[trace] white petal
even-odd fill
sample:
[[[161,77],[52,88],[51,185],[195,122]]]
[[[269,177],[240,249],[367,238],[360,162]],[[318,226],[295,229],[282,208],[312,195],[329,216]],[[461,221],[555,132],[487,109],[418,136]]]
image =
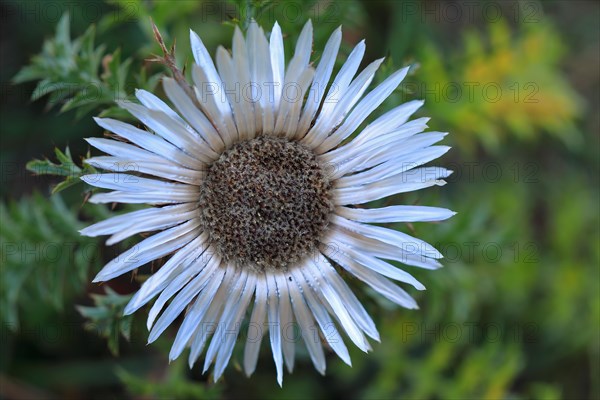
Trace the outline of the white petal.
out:
[[[262,128],[263,134],[272,134],[274,128],[275,120],[274,95],[275,88],[274,85],[273,72],[270,55],[269,44],[261,27],[258,34],[258,41],[256,50],[256,54],[250,53],[257,61],[257,69],[256,78],[260,85],[261,92],[259,101],[262,112]]]
[[[91,145],[106,153],[116,157],[135,160],[136,164],[143,163],[167,163],[173,165],[181,165],[158,154],[153,153],[140,147],[120,141],[103,138],[86,138],[85,140]]]
[[[147,121],[152,121],[151,124],[146,123],[146,125],[160,134],[172,143],[181,148],[186,152],[194,156],[200,160],[209,163],[218,158],[219,154],[215,152],[203,138],[196,132],[186,126],[186,124],[170,117],[161,111],[149,110],[148,112]]]
[[[256,132],[256,117],[254,103],[252,95],[248,95],[247,90],[250,89],[250,74],[248,62],[248,50],[240,29],[236,26],[234,32],[232,47],[232,70],[235,75],[235,80],[230,79],[225,82],[231,84],[235,84],[236,89],[239,93],[237,102],[242,114],[242,118],[245,122],[242,128],[238,123],[238,130],[240,134],[240,140],[251,139]]]
[[[416,303],[408,293],[379,274],[361,266],[341,251],[334,251],[330,248],[323,246],[321,250],[332,260],[352,274],[373,288],[377,292],[394,302],[406,308],[413,309],[419,308]]]
[[[312,45],[312,37],[313,31],[310,19],[304,26],[301,32],[297,42],[294,54],[285,72],[284,85],[282,96],[285,95],[285,86],[297,83],[304,70],[309,66],[310,56]],[[280,113],[283,108],[280,107]]]
[[[313,272],[317,272],[317,269],[311,269],[307,268],[307,272],[310,271],[313,284],[317,293],[322,296],[322,301],[330,306],[333,312],[333,314],[343,327],[349,337],[358,348],[367,353],[370,347],[367,340],[360,329],[355,323],[336,291],[332,290],[330,286],[323,282],[323,278],[321,274],[313,274]],[[318,261],[313,258],[310,262],[314,263]]]
[[[224,92],[226,101],[230,104],[237,129],[238,136],[233,138],[236,141],[248,136],[248,128],[246,118],[242,104],[241,92],[239,79],[237,77],[235,69],[231,57],[225,48],[218,46],[216,55],[217,67],[223,83]]]
[[[441,221],[449,218],[456,214],[456,213],[444,208],[423,206],[416,206],[397,205],[387,207],[372,209],[338,207],[335,212],[341,216],[358,222],[375,223],[404,222]]]
[[[185,246],[177,251],[173,255],[159,270],[155,272],[143,283],[141,287],[135,294],[124,309],[124,315],[129,315],[136,311],[143,306],[163,290],[180,271],[191,264],[204,252],[205,248],[207,235],[204,233],[193,240]]]
[[[90,185],[101,188],[115,190],[119,190],[125,192],[137,192],[158,191],[163,190],[167,192],[182,193],[197,193],[198,188],[194,186],[158,180],[154,179],[144,178],[134,175],[122,173],[95,173],[81,176],[81,179]]]
[[[342,32],[340,26],[330,37],[326,45],[318,66],[315,72],[315,76],[310,89],[309,93],[295,137],[300,138],[306,133],[321,103],[331,76],[341,42]]]
[[[249,323],[246,343],[244,351],[244,371],[248,377],[255,371],[262,339],[265,327],[265,322],[267,314],[267,283],[265,275],[261,274],[257,279],[254,306]]]
[[[117,120],[106,118],[94,118],[97,124],[103,128],[116,134],[149,151],[181,165],[193,169],[201,169],[204,164],[199,160],[190,156],[175,146],[158,136]],[[87,139],[90,144],[102,150],[104,150],[96,144],[106,145],[107,140],[103,139]],[[117,153],[112,155],[122,155]]]
[[[307,282],[307,277],[299,269],[295,268],[290,271],[300,288],[305,299],[311,311],[313,316],[316,320],[322,333],[323,337],[339,357],[347,364],[351,366],[350,356],[341,336],[335,326],[334,322],[330,317],[322,303],[316,299],[312,291],[317,291],[321,289],[317,288],[311,288]]]
[[[242,268],[239,278],[237,279],[229,292],[227,301],[224,304],[223,310],[220,318],[218,321],[218,326],[211,340],[211,342],[207,350],[204,362],[203,373],[207,371],[217,354],[221,348],[227,348],[228,337],[230,333],[230,328],[229,323],[237,311],[238,304],[241,303],[246,283],[248,279],[248,273],[246,269]],[[235,332],[235,336],[237,337],[237,332]]]
[[[149,262],[164,256],[180,248],[189,242],[198,235],[197,229],[199,225],[198,219],[194,219],[183,224],[156,234],[144,240],[111,261],[97,274],[93,281],[94,282],[106,281],[130,271]]]
[[[162,190],[153,190],[151,191],[142,191],[132,192],[116,191],[105,193],[94,194],[89,200],[90,203],[97,204],[101,204],[117,202],[118,203],[141,204],[145,203],[154,205],[169,204],[192,202],[197,202],[199,194],[192,191],[176,191],[170,192]]]
[[[199,68],[193,68],[193,71],[199,69],[202,71],[205,78],[200,82],[195,80],[195,84],[199,86],[200,90],[204,93],[205,89],[208,89],[199,84],[202,83],[208,83],[216,86],[217,93],[221,93],[221,79],[209,54],[199,36],[194,32],[190,30],[190,41],[196,64]],[[231,109],[226,101],[215,101],[214,104],[219,111],[219,114],[225,117],[226,119],[231,118]],[[199,99],[201,105],[203,99]]]
[[[414,163],[405,163],[400,170],[400,167],[396,173],[390,171],[385,174],[386,179],[375,182],[376,183],[384,185],[388,180],[393,184],[397,182],[408,183],[419,182],[426,182],[432,180],[436,180],[447,177],[452,174],[452,171],[439,167],[430,167],[414,168]],[[361,182],[352,187],[363,186]]]
[[[170,351],[169,356],[170,361],[174,360],[179,357],[192,337],[197,331],[216,293],[219,288],[225,273],[225,268],[216,268],[216,271],[211,275],[202,291],[197,297],[192,307],[186,315],[184,320],[179,329]]]
[[[227,264],[224,278],[205,315],[202,322],[196,331],[191,342],[191,349],[188,360],[189,366],[191,368],[200,355],[209,336],[214,333],[215,334],[219,327],[219,320],[223,310],[223,306],[227,301],[234,283],[238,281],[240,276],[240,270],[235,268],[232,264]]]
[[[149,109],[161,111],[166,114],[170,117],[178,120],[183,123],[183,121],[180,116],[163,101],[159,98],[153,94],[145,90],[141,89],[136,89],[135,94],[138,99],[145,107]]]
[[[328,122],[331,120],[333,111],[346,92],[350,83],[356,72],[364,55],[365,49],[365,45],[364,40],[357,44],[342,67],[331,85],[320,110],[315,124],[301,141],[303,143],[310,146],[321,143],[330,131],[324,128],[328,125],[332,125]]]
[[[162,292],[149,311],[146,323],[148,330],[151,330],[158,315],[162,310],[167,302],[189,282],[193,278],[197,276],[210,276],[214,270],[218,267],[221,261],[219,257],[211,251],[210,247],[202,253],[194,262],[169,282],[166,288]]]
[[[386,197],[395,194],[419,190],[425,188],[436,185],[443,186],[446,182],[441,179],[449,176],[452,172],[441,168],[422,168],[409,171],[378,181],[369,184],[363,185],[339,188],[332,190],[335,204],[339,205],[356,204],[361,204]]]
[[[287,286],[287,281],[284,276],[281,280],[279,276],[275,276],[277,285],[280,323],[280,328],[282,331],[282,346],[285,362],[289,373],[293,372],[295,357],[295,346],[297,338],[295,336],[296,332],[295,331],[294,315],[292,309],[289,292]]]
[[[305,343],[312,361],[318,372],[324,375],[326,366],[324,353],[314,322],[312,315],[308,308],[296,283],[288,281],[284,275],[277,275],[279,287],[287,286],[295,317],[300,327],[303,339]]]
[[[376,71],[384,60],[380,59],[368,65],[353,81],[337,103],[332,111],[325,115],[322,110],[323,118],[319,118],[311,131],[318,129],[328,134],[332,131],[335,136],[337,132],[336,129],[342,122],[346,116],[354,106],[360,99],[372,81]],[[326,135],[319,135],[319,138],[311,141],[310,146],[315,149],[319,147],[323,142],[328,139]],[[317,151],[318,155],[324,151]]]
[[[249,73],[248,90],[244,91],[246,96],[250,96],[247,100],[253,105],[255,130],[250,133],[249,138],[253,138],[258,132],[263,132],[263,104],[265,104],[265,97],[263,94],[264,85],[265,81],[262,78],[263,70],[267,68],[263,64],[264,59],[260,58],[268,55],[267,53],[261,54],[263,39],[266,45],[266,39],[260,30],[256,22],[253,19],[249,24],[247,32],[245,46]]]
[[[327,163],[336,166],[332,180],[351,172],[365,169],[395,157],[396,153],[390,150],[390,144],[400,144],[405,140],[421,132],[426,129],[429,118],[422,118],[416,120],[410,121],[394,131],[376,137],[362,144],[354,145],[355,141],[349,143],[330,152],[318,156],[323,163]]]
[[[122,172],[137,172],[175,181],[193,185],[201,185],[205,172],[188,169],[169,162],[164,159],[158,158],[154,161],[150,161],[137,158],[126,158],[106,156],[89,158],[85,160],[86,163],[97,168],[113,171]]]
[[[339,188],[362,185],[380,181],[420,166],[439,157],[447,152],[450,148],[447,146],[432,146],[422,149],[414,150],[407,154],[400,154],[394,158],[392,150],[386,154],[381,154],[380,157],[375,157],[365,162],[361,167],[357,166],[356,169],[371,165],[383,161],[382,163],[366,171],[351,175],[342,177],[336,181],[336,187]]]
[[[367,95],[356,107],[340,127],[321,144],[314,150],[319,154],[323,153],[338,145],[358,128],[367,117],[394,91],[407,74],[409,68],[405,68],[394,73]]]
[[[410,284],[418,290],[424,290],[426,287],[410,274],[382,260],[359,251],[356,251],[350,247],[338,241],[337,245],[339,245],[341,250],[356,261],[365,267],[370,269],[384,276],[402,282]]]
[[[312,24],[310,19],[305,25],[300,35],[296,46],[294,55],[287,68],[285,74],[284,83],[276,119],[274,131],[275,135],[282,135],[289,138],[293,137],[298,123],[302,105],[304,101],[305,93],[314,75],[314,70],[309,66],[311,47],[312,49]]]
[[[224,92],[224,85],[220,77],[217,74],[217,80],[211,80],[207,77],[206,72],[196,64],[192,64],[192,77],[195,85],[194,90],[197,100],[204,113],[208,116],[211,122],[217,129],[224,143],[226,148],[230,147],[238,134],[230,105]]]
[[[210,280],[213,274],[211,273],[216,265],[213,258],[206,268],[209,273],[201,273],[197,275],[179,291],[154,325],[151,330],[148,339],[148,343],[151,343],[157,339],[164,331],[181,313],[185,308],[189,306],[191,302],[206,286]]]
[[[278,290],[276,281],[273,274],[268,274],[267,278],[268,292],[268,315],[269,331],[271,347],[277,373],[277,380],[279,385],[282,386],[283,373],[282,340],[282,324],[280,318],[280,310]]]
[[[288,97],[289,92],[287,89],[291,86],[286,86],[286,89],[283,94],[279,117],[275,126],[274,131],[276,135],[282,134],[289,139],[293,137],[296,131],[303,102],[306,92],[314,75],[314,69],[308,67],[303,72],[298,79],[297,83],[295,83],[294,90],[297,94],[293,97]]]
[[[324,277],[321,284],[328,284],[332,290],[336,291],[351,316],[359,327],[368,335],[375,340],[380,341],[380,336],[372,319],[346,283],[323,255],[319,253],[315,263],[310,263],[308,267],[314,269],[313,274],[317,276],[320,274]]]
[[[334,215],[331,219],[332,223],[339,226],[362,235],[396,246],[411,254],[424,255],[431,258],[442,258],[442,254],[431,245],[421,240],[396,230],[351,221],[337,215]]]
[[[363,58],[366,48],[364,39],[355,46],[335,78],[330,88],[324,101],[323,108],[319,115],[327,114],[334,109],[345,94],[356,73]]]
[[[179,121],[158,110],[151,110],[141,105],[126,101],[118,101],[117,104],[122,108],[126,110],[149,128],[182,151],[203,162],[208,163],[215,159],[215,154],[197,134],[191,132]]]
[[[353,141],[357,145],[365,142],[371,139],[375,136],[379,136],[395,130],[407,122],[411,115],[419,109],[425,102],[421,100],[413,100],[394,108],[375,120],[364,129]]]
[[[165,132],[167,131],[171,133],[171,139],[176,138],[178,143],[171,142],[183,149],[186,153],[190,154],[199,160],[205,163],[210,163],[218,158],[220,154],[211,149],[208,143],[196,132],[192,129],[174,119],[159,111],[149,111],[149,118],[161,125],[154,125],[155,128],[160,126],[165,128],[160,131]],[[153,130],[152,126],[148,125]]]
[[[382,241],[375,239],[331,225],[329,228],[334,235],[328,239],[328,243],[335,243],[339,241],[346,243],[354,248],[372,256],[401,262],[407,265],[433,270],[441,268],[443,265],[436,260],[425,255],[410,253],[402,248],[397,246],[382,242]]]
[[[363,157],[361,161],[352,165],[345,165],[344,168],[351,168],[352,172],[365,171],[358,174],[353,174],[349,176],[345,176],[337,180],[336,187],[352,186],[358,183],[363,184],[379,180],[418,167],[447,152],[449,148],[448,146],[430,146],[431,143],[441,140],[444,134],[431,135],[427,134],[416,135],[406,139],[402,139],[397,142],[392,140],[389,141],[387,149],[382,147],[371,151],[371,158]],[[423,140],[419,140],[420,136],[424,136]],[[396,152],[393,147],[399,148]]]
[[[113,235],[106,244],[111,245],[140,232],[148,232],[162,230],[194,218],[197,214],[196,206],[193,204],[181,204],[183,205],[168,206],[160,208],[149,208],[128,213],[109,218],[80,230],[81,234],[87,236],[94,237],[102,235]]]
[[[383,161],[383,163],[369,170],[368,179],[366,175],[360,174],[356,174],[357,177],[354,183],[347,186],[364,185],[368,181],[373,182],[394,176],[398,174],[420,166],[438,158],[447,153],[450,148],[449,146],[431,146],[423,149],[415,150],[411,153],[394,159],[390,159],[390,155],[383,155],[376,159],[368,160],[368,166]],[[452,171],[443,172],[442,170],[430,169],[425,173],[421,174],[423,179],[429,178],[425,175],[434,176],[433,171],[437,171],[444,175],[448,176]],[[350,180],[344,180],[345,183]]]
[[[294,56],[287,68],[292,68],[291,64],[295,62],[295,58],[299,65],[307,65],[310,61],[310,56],[312,48],[313,36],[313,32],[312,21],[309,19],[305,24],[299,36],[298,40],[296,44]],[[286,74],[290,71],[288,70]]]
[[[269,46],[272,70],[273,74],[273,107],[276,114],[279,107],[284,80],[285,70],[285,59],[283,39],[281,29],[276,21],[271,32]]]
[[[219,352],[216,358],[213,378],[215,383],[223,373],[231,357],[235,343],[239,334],[240,327],[252,296],[255,291],[256,285],[256,275],[250,274],[247,280],[239,301],[228,303],[233,305],[229,315],[225,309],[223,315],[227,325],[226,334],[219,349]]]
[[[181,87],[177,83],[174,79],[165,77],[163,80],[163,88],[171,101],[186,120],[202,137],[206,142],[210,144],[211,148],[217,152],[222,152],[224,148],[224,144],[219,134],[212,124],[201,111],[197,107]]]

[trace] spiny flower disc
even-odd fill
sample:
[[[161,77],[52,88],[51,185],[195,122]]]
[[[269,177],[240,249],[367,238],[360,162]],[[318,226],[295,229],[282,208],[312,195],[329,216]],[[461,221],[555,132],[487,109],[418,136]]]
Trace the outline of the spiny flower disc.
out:
[[[330,197],[330,184],[313,152],[303,145],[281,138],[261,136],[255,139],[239,143],[225,152],[210,167],[202,187],[199,204],[203,225],[222,257],[239,265],[252,268],[256,271],[267,269],[283,269],[299,261],[317,247],[333,207]]]

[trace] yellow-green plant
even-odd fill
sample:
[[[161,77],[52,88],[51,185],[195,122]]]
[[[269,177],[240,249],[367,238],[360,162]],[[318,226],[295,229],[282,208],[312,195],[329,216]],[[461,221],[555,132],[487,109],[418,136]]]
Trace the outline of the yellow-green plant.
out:
[[[582,101],[563,75],[559,64],[566,52],[560,36],[548,21],[520,25],[516,30],[511,30],[506,20],[499,20],[488,25],[487,36],[476,30],[467,31],[462,39],[463,50],[446,57],[439,47],[431,42],[421,45],[419,77],[421,81],[416,87],[428,100],[428,109],[440,126],[450,127],[461,148],[470,149],[476,143],[480,142],[489,150],[497,149],[500,144],[510,139],[538,140],[546,133],[559,138],[572,149],[581,144],[581,136],[574,123],[582,111]]]

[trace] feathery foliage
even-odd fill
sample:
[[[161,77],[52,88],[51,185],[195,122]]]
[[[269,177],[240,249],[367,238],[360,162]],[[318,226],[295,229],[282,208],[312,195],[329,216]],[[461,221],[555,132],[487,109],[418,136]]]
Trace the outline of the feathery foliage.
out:
[[[99,268],[101,262],[99,241],[94,238],[82,238],[78,232],[83,226],[73,211],[65,203],[58,194],[48,199],[37,193],[29,198],[24,198],[17,202],[13,201],[0,203],[0,214],[2,225],[0,236],[0,246],[2,250],[0,290],[0,307],[3,323],[14,329],[19,329],[19,318],[28,318],[34,315],[27,310],[49,308],[58,311],[70,306],[74,296],[80,294],[85,290],[91,274]]]

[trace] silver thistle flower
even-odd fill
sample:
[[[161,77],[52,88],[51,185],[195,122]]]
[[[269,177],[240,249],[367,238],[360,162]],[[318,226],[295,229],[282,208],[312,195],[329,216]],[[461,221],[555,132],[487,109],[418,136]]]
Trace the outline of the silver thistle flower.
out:
[[[309,20],[302,31],[289,64],[285,67],[283,37],[276,23],[268,39],[257,23],[251,23],[245,38],[239,29],[235,31],[231,55],[221,46],[216,53],[216,67],[199,37],[191,31],[191,40],[194,57],[192,90],[171,78],[163,78],[163,88],[173,108],[149,92],[138,90],[136,95],[141,104],[119,103],[146,126],[146,130],[112,119],[96,118],[97,124],[125,140],[90,138],[88,143],[111,156],[92,157],[87,163],[110,172],[82,177],[88,184],[113,191],[92,195],[91,203],[146,203],[153,207],[116,216],[81,230],[85,236],[110,235],[109,245],[141,232],[157,232],[105,265],[93,282],[106,281],[170,254],[168,261],[144,283],[125,309],[128,315],[158,296],[148,315],[149,341],[153,341],[186,309],[185,316],[173,344],[169,359],[178,358],[186,347],[190,347],[189,363],[192,367],[208,343],[204,363],[205,372],[214,361],[214,380],[221,376],[231,356],[243,319],[254,298],[245,349],[244,368],[248,376],[254,372],[263,333],[268,332],[278,380],[281,386],[284,358],[290,372],[293,368],[295,345],[289,327],[296,323],[316,369],[325,373],[324,341],[347,365],[351,362],[338,327],[363,351],[371,350],[367,337],[380,340],[375,324],[337,271],[345,270],[403,308],[418,308],[411,296],[387,278],[407,283],[420,290],[425,287],[408,273],[383,260],[391,260],[418,267],[436,270],[441,254],[429,244],[401,232],[377,226],[371,223],[440,221],[454,214],[443,208],[398,205],[381,208],[353,207],[392,195],[438,185],[451,173],[447,169],[420,166],[446,153],[448,146],[432,146],[444,137],[444,132],[424,132],[428,118],[407,121],[423,102],[413,101],[397,106],[355,134],[360,125],[394,91],[406,75],[408,67],[395,72],[368,94],[363,96],[382,60],[374,61],[356,76],[365,51],[364,41],[358,44],[330,83],[341,40],[341,28],[331,35],[316,69],[311,66],[312,26]],[[133,165],[136,173],[122,172]]]

